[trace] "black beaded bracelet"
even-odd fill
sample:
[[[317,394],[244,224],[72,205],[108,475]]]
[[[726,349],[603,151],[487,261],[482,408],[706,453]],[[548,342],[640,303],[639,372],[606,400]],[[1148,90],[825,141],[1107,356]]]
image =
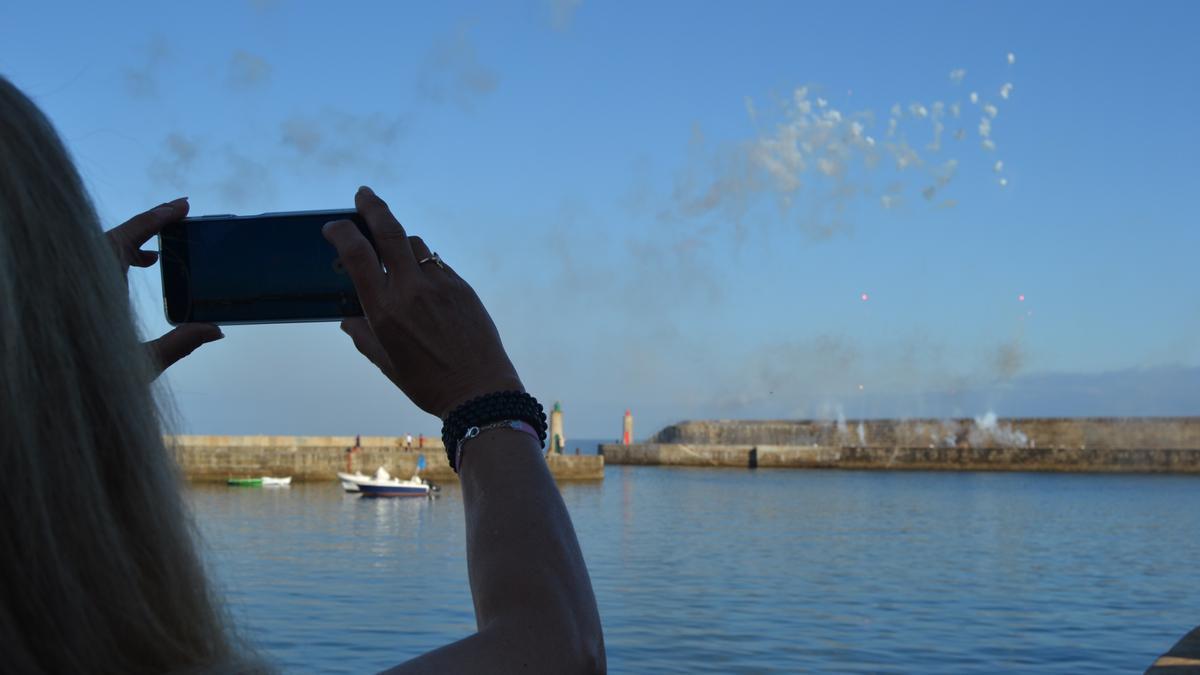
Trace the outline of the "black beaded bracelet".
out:
[[[458,443],[465,435],[468,429],[506,420],[518,420],[526,422],[537,431],[540,442],[544,444],[547,433],[547,424],[545,411],[535,397],[524,392],[516,391],[503,391],[484,395],[461,404],[448,414],[443,421],[442,438],[451,468],[457,472],[455,453]]]

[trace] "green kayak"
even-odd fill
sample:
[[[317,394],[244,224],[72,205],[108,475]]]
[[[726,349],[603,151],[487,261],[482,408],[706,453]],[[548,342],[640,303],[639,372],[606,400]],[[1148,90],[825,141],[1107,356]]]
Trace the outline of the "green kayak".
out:
[[[260,486],[263,484],[263,480],[260,476],[259,478],[229,478],[227,481],[227,485],[232,486],[245,487],[256,486]]]

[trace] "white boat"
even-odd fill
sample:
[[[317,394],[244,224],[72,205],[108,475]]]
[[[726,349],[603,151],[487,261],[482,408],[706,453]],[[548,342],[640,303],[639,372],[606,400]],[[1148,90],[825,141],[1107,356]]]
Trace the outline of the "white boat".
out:
[[[371,477],[360,472],[350,473],[339,472],[337,475],[341,482],[343,488],[346,492],[355,493],[360,491],[358,486],[360,482],[370,481]]]
[[[292,481],[292,476],[284,477],[268,477],[264,476],[261,480],[261,485],[264,487],[289,487]]]
[[[416,475],[406,481],[391,476],[384,468],[380,467],[373,477],[367,477],[362,474],[337,474],[343,483],[343,487],[348,491],[356,491],[367,497],[426,496],[434,489],[430,484]],[[351,490],[348,484],[355,488]]]
[[[363,497],[394,497],[427,496],[431,491],[431,486],[416,475],[407,481],[393,478],[385,481],[372,480],[360,483],[358,487]]]

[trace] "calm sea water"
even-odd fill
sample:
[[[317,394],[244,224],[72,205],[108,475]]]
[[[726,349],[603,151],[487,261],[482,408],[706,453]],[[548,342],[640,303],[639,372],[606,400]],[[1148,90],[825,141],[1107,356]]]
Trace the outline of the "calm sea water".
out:
[[[702,672],[743,673],[814,671],[867,672],[1140,672],[1200,619],[1200,477],[677,469],[609,466],[604,483],[567,485],[561,488],[581,539],[603,618],[612,673]],[[215,571],[243,630],[275,664],[294,672],[357,672],[385,668],[474,631],[465,567],[461,500],[457,485],[448,485],[435,500],[369,500],[346,494],[331,482],[268,490],[195,485],[190,492]]]

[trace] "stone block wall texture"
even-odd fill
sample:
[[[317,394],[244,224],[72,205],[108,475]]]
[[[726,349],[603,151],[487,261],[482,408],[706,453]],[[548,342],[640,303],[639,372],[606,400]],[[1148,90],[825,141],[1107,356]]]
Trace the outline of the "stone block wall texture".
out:
[[[405,449],[403,437],[361,437],[361,449],[351,454],[346,451],[354,445],[354,436],[214,436],[180,435],[166,438],[167,445],[187,479],[198,481],[224,481],[231,477],[292,476],[294,481],[335,481],[337,472],[346,471],[348,455],[353,470],[371,474],[381,465],[394,476],[407,478],[415,472],[419,454],[425,456],[426,466],[421,475],[433,481],[456,481],[458,476],[450,469],[441,440],[426,438],[425,447],[419,449],[415,440],[412,449]],[[597,456],[551,455],[546,460],[556,480],[599,480],[603,478],[604,459]]]
[[[1165,417],[1161,418],[1014,418],[989,421],[972,419],[848,420],[842,423],[812,420],[743,421],[729,420],[681,422],[662,429],[649,440],[653,443],[704,445],[757,445],[837,447],[969,448],[1023,447],[1038,448],[1085,449],[1200,450],[1200,417]]]
[[[1200,474],[1200,450],[1176,449],[967,448],[960,447],[874,448],[768,445],[757,446],[708,444],[702,445],[646,443],[629,445],[605,444],[599,446],[607,464],[747,468],[794,468],[817,469],[995,471]]]

